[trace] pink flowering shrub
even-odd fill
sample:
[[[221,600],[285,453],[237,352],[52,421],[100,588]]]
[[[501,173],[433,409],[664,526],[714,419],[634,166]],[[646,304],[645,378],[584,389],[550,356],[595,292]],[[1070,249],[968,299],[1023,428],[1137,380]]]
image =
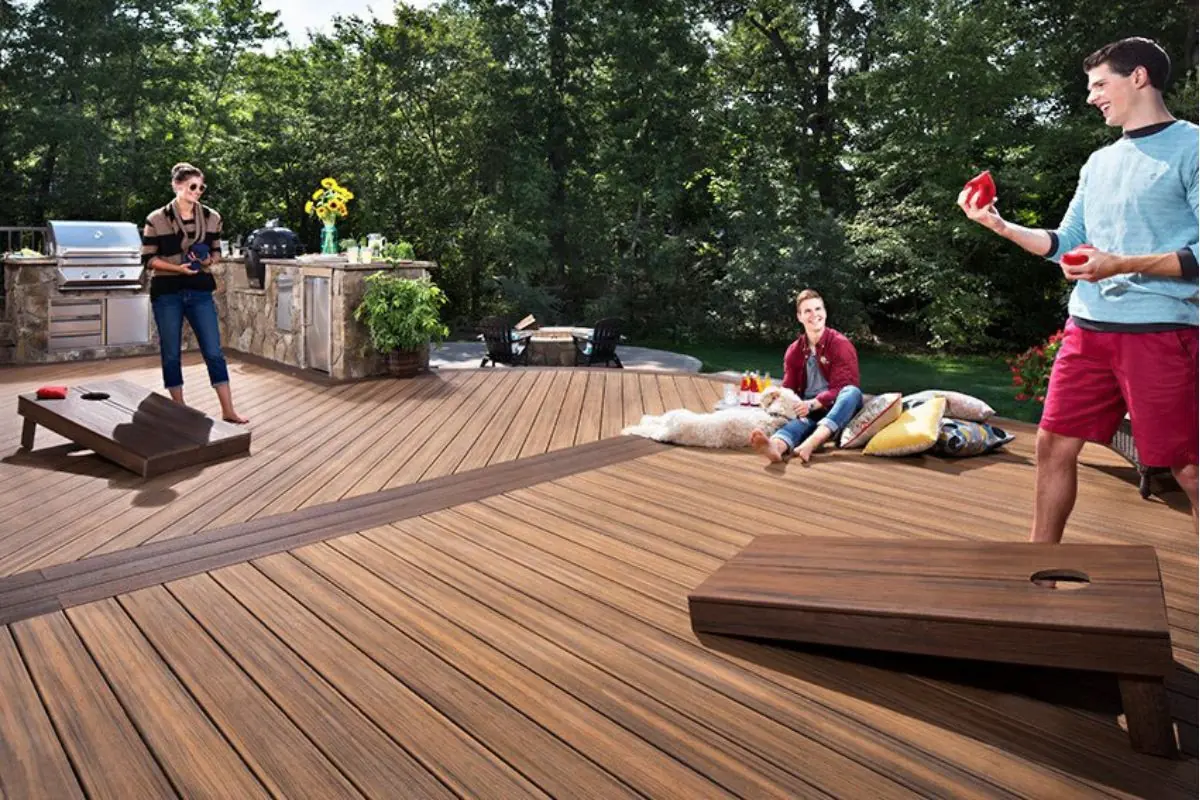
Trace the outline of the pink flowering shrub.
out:
[[[1018,356],[1007,361],[1010,367],[1013,385],[1018,391],[1014,398],[1019,401],[1033,400],[1038,403],[1044,403],[1047,391],[1052,367],[1064,336],[1064,330],[1059,330],[1044,343],[1030,348]]]

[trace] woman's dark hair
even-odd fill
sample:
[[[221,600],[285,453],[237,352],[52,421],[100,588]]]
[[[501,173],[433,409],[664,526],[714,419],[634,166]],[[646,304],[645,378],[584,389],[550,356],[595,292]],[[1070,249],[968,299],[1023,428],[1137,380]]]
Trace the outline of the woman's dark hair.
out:
[[[190,163],[184,162],[180,162],[173,166],[171,172],[172,183],[178,183],[193,177],[198,177],[202,175],[201,170]]]
[[[1170,76],[1171,64],[1169,56],[1158,44],[1149,39],[1141,37],[1130,37],[1104,46],[1087,57],[1082,64],[1085,72],[1107,64],[1114,73],[1127,77],[1139,66],[1146,68],[1150,84],[1160,92],[1164,91]]]

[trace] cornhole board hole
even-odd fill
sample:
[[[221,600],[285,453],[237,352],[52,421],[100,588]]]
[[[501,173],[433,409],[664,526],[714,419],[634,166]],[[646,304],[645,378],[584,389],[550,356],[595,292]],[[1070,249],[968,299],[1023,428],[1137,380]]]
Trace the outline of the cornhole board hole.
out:
[[[35,393],[19,395],[18,414],[24,417],[21,446],[28,450],[33,449],[36,427],[40,425],[144,477],[148,477],[249,452],[251,435],[248,429],[212,417],[127,381],[119,380],[91,383],[70,387],[66,399],[39,400]]]
[[[1169,757],[1178,753],[1163,679],[1174,667],[1164,595],[1155,550],[1148,546],[880,540],[768,535],[758,537],[688,595],[693,630],[699,632],[1111,673],[1118,679],[1131,744],[1135,750]]]

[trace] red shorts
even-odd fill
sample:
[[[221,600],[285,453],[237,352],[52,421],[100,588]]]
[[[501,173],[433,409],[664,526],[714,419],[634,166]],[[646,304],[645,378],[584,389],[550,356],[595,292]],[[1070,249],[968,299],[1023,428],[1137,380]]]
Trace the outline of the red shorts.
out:
[[[1155,333],[1099,332],[1081,329],[1069,320],[1052,371],[1040,427],[1053,433],[1108,444],[1124,416],[1128,412],[1139,461],[1146,466],[1171,467],[1197,463],[1200,446],[1200,392],[1198,388],[1199,338],[1197,328]]]

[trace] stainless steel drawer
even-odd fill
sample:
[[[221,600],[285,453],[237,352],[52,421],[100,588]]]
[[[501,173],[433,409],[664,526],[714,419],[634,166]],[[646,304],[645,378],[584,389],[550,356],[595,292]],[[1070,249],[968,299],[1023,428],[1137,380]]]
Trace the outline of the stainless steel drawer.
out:
[[[93,317],[100,319],[103,313],[104,300],[100,298],[95,299],[67,300],[53,299],[50,305],[50,320],[67,319],[75,319]]]
[[[53,350],[59,350],[92,347],[99,347],[103,345],[103,337],[101,333],[94,334],[67,336],[51,336],[50,341],[50,348]]]
[[[100,335],[103,330],[103,321],[98,318],[93,319],[69,320],[56,320],[52,323],[49,334],[53,337],[88,334]]]

